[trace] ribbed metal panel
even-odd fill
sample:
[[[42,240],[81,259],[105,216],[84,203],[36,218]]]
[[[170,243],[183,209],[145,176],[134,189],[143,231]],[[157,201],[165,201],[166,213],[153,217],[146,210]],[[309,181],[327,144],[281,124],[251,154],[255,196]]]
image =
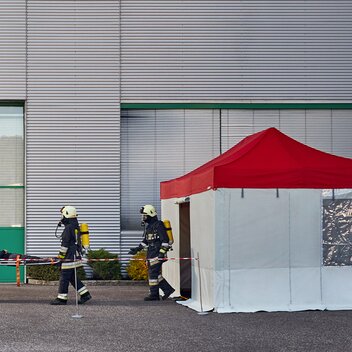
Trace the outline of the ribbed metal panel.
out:
[[[188,0],[130,0],[122,2],[122,101],[189,101],[255,99],[350,100],[352,93],[352,82],[351,78],[352,66],[351,56],[352,16],[352,2],[347,0]]]
[[[140,225],[141,217],[139,211],[140,207],[146,204],[153,204],[160,215],[160,182],[180,176],[192,170],[218,155],[220,151],[220,141],[219,110],[181,110],[123,110],[121,124],[122,143],[121,148],[121,218],[122,222],[121,243],[121,254],[123,259],[130,258],[127,254],[129,248],[136,246],[140,243],[143,231]]]
[[[220,152],[219,139],[219,110],[185,110],[122,110],[121,140],[122,202],[122,230],[140,230],[140,216],[139,211],[140,207],[146,204],[153,204],[160,213],[160,182],[180,176],[190,171],[217,156]]]
[[[69,204],[77,206],[80,222],[87,222],[90,226],[91,245],[94,250],[101,247],[118,253],[120,246],[120,129],[119,88],[119,2],[111,0],[79,1],[28,0],[28,91],[26,135],[27,141],[26,159],[27,207],[26,229],[27,233],[27,253],[50,255],[57,253],[58,241],[54,236],[55,226],[60,217],[59,211],[62,205]]]
[[[242,139],[250,134],[264,129],[270,127],[275,127],[295,139],[312,147],[334,154],[352,158],[352,140],[350,133],[352,130],[352,110],[278,110],[222,110],[221,115],[221,136],[222,152],[226,151]]]
[[[352,158],[352,140],[351,136],[352,126],[352,110],[332,110],[333,117],[332,122],[332,153],[347,157]]]
[[[138,246],[142,239],[143,234],[143,230],[142,227],[140,231],[121,231],[121,253],[120,257],[121,261],[121,270],[122,276],[127,277],[127,273],[126,268],[128,264],[131,257],[132,256],[128,254],[130,248]]]
[[[26,78],[26,0],[1,0],[0,3],[0,100],[25,100]]]
[[[296,109],[298,110],[279,110],[279,127],[282,132],[299,141],[306,144],[307,143],[306,132],[306,110]]]
[[[315,148],[331,153],[332,151],[332,110],[306,110],[306,144]]]

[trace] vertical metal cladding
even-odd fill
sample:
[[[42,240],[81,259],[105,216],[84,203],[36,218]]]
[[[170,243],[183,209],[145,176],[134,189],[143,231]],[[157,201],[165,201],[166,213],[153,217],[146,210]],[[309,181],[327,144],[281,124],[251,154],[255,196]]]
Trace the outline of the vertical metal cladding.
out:
[[[195,101],[252,99],[349,100],[352,94],[351,68],[352,2],[344,0],[203,0],[130,0],[122,2],[122,32],[123,36],[122,51],[122,101],[156,101]]]
[[[0,100],[24,100],[26,87],[26,0],[1,0],[0,3]]]
[[[146,204],[154,204],[161,220],[160,203],[160,182],[177,177],[190,171],[218,155],[220,151],[219,130],[219,110],[189,110],[180,109],[176,110],[123,110],[121,114],[121,198],[122,202],[121,211],[121,254],[123,258],[129,258],[128,249],[139,244],[144,230],[140,227],[141,217],[139,211],[140,207]]]
[[[27,146],[26,155],[26,183],[27,215],[26,223],[27,239],[27,252],[43,255],[56,254],[58,241],[54,236],[55,227],[60,217],[59,209],[66,204],[74,205],[77,209],[80,221],[88,223],[90,228],[92,248],[103,248],[115,252],[119,251],[120,217],[120,137],[119,70],[120,63],[119,2],[114,0],[79,1],[69,0],[27,0],[27,17],[28,35],[27,44],[28,60],[27,87],[28,91],[26,133]]]
[[[283,110],[279,109],[273,110],[232,110],[222,109],[221,128],[222,152],[224,152],[244,138],[251,134],[270,127],[275,127],[293,138],[314,148],[330,153],[346,157],[352,158],[351,140],[350,133],[352,126],[352,110],[338,110],[334,109],[326,110],[292,109]]]
[[[121,190],[122,204],[121,216],[122,220],[122,230],[140,230],[140,219],[139,208],[145,204],[153,204],[160,215],[160,182],[172,179],[188,172],[219,155],[220,150],[219,131],[219,110],[178,109],[180,110],[122,110],[121,132],[122,136],[121,145],[121,160],[122,172],[121,176],[122,184]]]

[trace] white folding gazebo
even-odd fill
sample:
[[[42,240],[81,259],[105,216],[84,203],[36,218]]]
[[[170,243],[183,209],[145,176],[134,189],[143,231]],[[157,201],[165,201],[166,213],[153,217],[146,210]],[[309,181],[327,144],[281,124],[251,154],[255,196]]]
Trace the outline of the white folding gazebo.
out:
[[[352,266],[323,265],[322,238],[322,189],[343,189],[352,188],[352,160],[325,153],[309,147],[290,138],[273,127],[250,136],[223,154],[186,175],[176,179],[161,183],[162,218],[171,220],[175,240],[174,251],[168,256],[179,257],[182,244],[180,238],[180,206],[188,201],[190,244],[190,252],[193,258],[191,272],[191,298],[183,303],[197,310],[214,310],[218,312],[289,311],[312,309],[352,309]],[[180,260],[172,260],[164,265],[164,274],[176,289],[175,295],[180,295],[182,276],[180,269]]]

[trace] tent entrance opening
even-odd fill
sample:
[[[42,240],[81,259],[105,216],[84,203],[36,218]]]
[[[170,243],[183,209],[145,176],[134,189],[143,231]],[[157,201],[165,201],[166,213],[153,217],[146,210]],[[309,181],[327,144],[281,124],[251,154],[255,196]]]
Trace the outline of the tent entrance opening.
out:
[[[179,205],[180,239],[180,258],[188,257],[187,258],[191,257],[190,229],[190,203],[186,202]],[[183,297],[190,298],[191,296],[191,280],[192,264],[191,260],[180,260],[180,292]]]

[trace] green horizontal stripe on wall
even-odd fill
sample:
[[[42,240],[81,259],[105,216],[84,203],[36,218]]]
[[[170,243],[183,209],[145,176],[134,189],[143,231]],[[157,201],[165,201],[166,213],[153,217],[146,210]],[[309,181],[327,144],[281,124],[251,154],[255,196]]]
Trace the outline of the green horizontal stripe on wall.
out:
[[[24,103],[23,101],[19,101],[15,100],[17,101],[2,101],[0,102],[0,106],[4,106],[17,107],[24,107]]]
[[[279,109],[320,109],[324,110],[329,109],[340,109],[347,110],[352,109],[352,103],[121,103],[121,109],[140,110],[149,110],[172,109],[268,109],[272,110]]]
[[[1,188],[4,189],[22,189],[26,187],[22,185],[23,186],[18,185],[18,186],[13,185],[15,186],[8,185],[10,186],[0,186],[0,190]]]

